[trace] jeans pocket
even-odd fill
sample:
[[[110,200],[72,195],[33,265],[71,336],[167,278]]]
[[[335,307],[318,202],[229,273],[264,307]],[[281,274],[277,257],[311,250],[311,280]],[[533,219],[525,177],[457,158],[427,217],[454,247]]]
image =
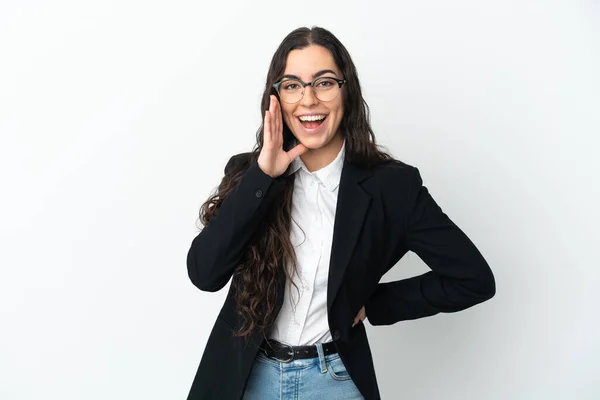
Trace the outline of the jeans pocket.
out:
[[[331,359],[327,362],[328,364],[328,371],[331,377],[336,380],[347,380],[351,379],[351,378],[344,364],[340,357],[336,357]]]

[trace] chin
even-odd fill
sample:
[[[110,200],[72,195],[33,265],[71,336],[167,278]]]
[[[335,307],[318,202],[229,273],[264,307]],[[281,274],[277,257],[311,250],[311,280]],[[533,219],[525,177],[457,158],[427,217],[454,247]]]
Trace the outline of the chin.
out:
[[[298,140],[298,142],[302,144],[306,147],[311,150],[314,150],[320,148],[324,146],[324,143],[322,138],[310,137],[308,138],[303,138]]]
[[[295,135],[299,143],[303,144],[305,146],[309,149],[317,149],[322,147],[326,145],[333,138],[329,135],[325,134],[326,135],[311,135],[307,136],[305,135],[299,136],[301,135]]]

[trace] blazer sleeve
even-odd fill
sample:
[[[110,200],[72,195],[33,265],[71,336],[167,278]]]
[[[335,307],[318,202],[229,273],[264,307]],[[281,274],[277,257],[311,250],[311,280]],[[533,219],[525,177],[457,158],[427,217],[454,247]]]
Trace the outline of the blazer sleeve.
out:
[[[219,211],[193,240],[187,255],[187,265],[188,275],[193,284],[203,291],[214,292],[223,288],[229,280],[242,258],[246,246],[259,225],[273,199],[284,189],[285,185],[281,177],[273,178],[263,172],[259,167],[257,161],[252,162],[236,187],[221,203]],[[225,168],[225,174],[237,161],[236,156],[232,156]]]
[[[432,270],[421,275],[397,281],[378,284],[374,294],[370,296],[365,305],[365,311],[371,325],[390,325],[402,320],[410,320],[433,315],[442,312],[456,312],[490,299],[495,293],[495,281],[492,271],[483,256],[464,232],[451,221],[434,200],[423,183],[417,168],[411,167],[408,214],[405,221],[405,234],[399,236],[403,242],[397,244],[416,253]]]

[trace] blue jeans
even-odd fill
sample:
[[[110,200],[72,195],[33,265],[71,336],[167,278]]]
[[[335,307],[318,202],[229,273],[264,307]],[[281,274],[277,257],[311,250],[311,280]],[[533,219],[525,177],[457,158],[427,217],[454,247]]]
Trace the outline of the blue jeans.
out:
[[[294,360],[290,362],[281,362],[267,357],[260,350],[256,357],[248,380],[243,400],[266,400],[283,399],[287,400],[320,399],[364,399],[349,375],[338,353],[324,355],[320,342],[317,346],[319,356],[314,358]]]

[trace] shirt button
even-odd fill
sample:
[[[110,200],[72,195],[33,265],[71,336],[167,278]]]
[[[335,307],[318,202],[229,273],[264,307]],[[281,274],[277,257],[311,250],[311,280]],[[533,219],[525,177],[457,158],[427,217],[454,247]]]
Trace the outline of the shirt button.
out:
[[[262,197],[263,193],[262,190],[258,189],[255,193],[255,196],[258,198]]]
[[[341,336],[341,334],[340,330],[335,330],[333,334],[333,339],[335,340],[339,340]]]

